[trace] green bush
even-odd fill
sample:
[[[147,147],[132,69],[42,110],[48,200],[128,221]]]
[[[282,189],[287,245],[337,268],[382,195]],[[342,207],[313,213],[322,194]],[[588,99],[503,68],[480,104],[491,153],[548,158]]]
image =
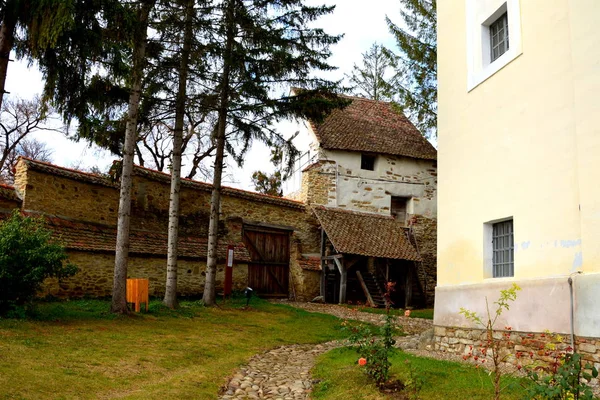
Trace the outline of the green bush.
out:
[[[395,283],[389,282],[386,285],[386,291],[384,295],[386,299],[386,310],[387,312],[384,325],[380,329],[380,337],[378,337],[371,332],[370,328],[364,325],[350,327],[348,328],[344,322],[344,328],[350,331],[350,335],[348,339],[360,356],[359,365],[364,366],[366,374],[373,378],[376,384],[380,387],[389,381],[389,372],[391,365],[389,358],[393,350],[393,346],[396,342],[393,338],[395,318],[390,313],[390,308],[391,304],[390,295],[394,289]]]
[[[66,262],[67,254],[61,245],[52,240],[50,231],[44,227],[44,221],[40,218],[24,217],[16,210],[10,218],[0,223],[0,315],[5,315],[14,312],[15,308],[30,302],[40,288],[44,280],[51,277],[62,278],[74,275],[77,271],[77,267]]]
[[[546,366],[542,365],[528,371],[527,375],[532,380],[532,384],[526,387],[527,399],[570,400],[594,400],[592,389],[587,384],[592,378],[598,378],[598,370],[589,362],[582,366],[583,360],[580,354],[565,352],[555,350],[551,351],[554,361]],[[566,351],[573,351],[570,347]],[[585,371],[590,370],[591,374]]]

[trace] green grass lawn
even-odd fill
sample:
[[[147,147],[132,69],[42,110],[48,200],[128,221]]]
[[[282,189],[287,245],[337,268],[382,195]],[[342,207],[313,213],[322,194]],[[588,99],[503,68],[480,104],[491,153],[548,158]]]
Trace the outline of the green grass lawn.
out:
[[[109,305],[108,301],[91,300],[45,303],[39,305],[36,320],[0,320],[0,399],[88,399],[107,398],[146,399],[214,399],[219,389],[234,371],[254,354],[276,346],[293,343],[318,343],[344,337],[339,320],[332,316],[312,313],[282,305],[271,304],[253,297],[250,310],[241,309],[246,300],[239,299],[215,308],[205,308],[194,302],[183,302],[180,311],[173,312],[163,307],[159,301],[151,302],[150,312],[132,316],[116,317],[107,312]]]
[[[423,384],[418,396],[423,400],[441,400],[452,399],[487,400],[493,398],[493,385],[486,371],[477,369],[468,365],[425,358],[418,358],[407,353],[397,351],[391,359],[392,365],[391,371],[392,375],[405,382],[410,377],[409,370],[406,360],[410,362],[417,376],[421,377]],[[315,387],[313,394],[313,399],[318,400],[350,399],[363,400],[382,400],[386,398],[377,389],[363,372],[357,364],[358,355],[353,349],[345,348],[340,348],[322,355],[313,371],[313,379],[322,380]],[[510,388],[503,392],[503,399],[522,399],[524,393],[520,387],[520,380],[510,377],[502,384],[512,384]]]
[[[343,306],[365,312],[379,314],[386,314],[386,308],[372,308],[367,306],[361,305],[343,305]],[[416,310],[411,310],[411,314],[410,317],[413,318],[433,319],[433,309],[418,309]],[[397,316],[404,316],[405,309],[390,309],[390,314]]]

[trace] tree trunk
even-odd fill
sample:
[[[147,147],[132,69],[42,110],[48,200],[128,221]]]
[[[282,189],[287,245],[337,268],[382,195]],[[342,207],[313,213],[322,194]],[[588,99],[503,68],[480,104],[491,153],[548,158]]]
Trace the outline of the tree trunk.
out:
[[[113,288],[112,297],[111,312],[124,314],[129,313],[126,300],[126,287],[129,245],[130,216],[133,161],[135,151],[137,119],[142,86],[142,80],[146,59],[145,55],[149,14],[154,4],[154,0],[148,0],[143,2],[138,13],[139,24],[135,33],[134,42],[132,77],[132,85],[129,100],[123,156],[120,195],[118,216],[117,237]]]
[[[213,181],[213,188],[211,196],[211,204],[209,228],[208,247],[207,264],[203,300],[205,305],[212,306],[216,304],[216,287],[215,287],[217,264],[218,235],[219,215],[221,192],[221,182],[223,169],[225,138],[228,108],[231,63],[234,35],[234,8],[233,0],[229,0],[227,4],[227,9],[225,19],[227,30],[227,36],[226,47],[224,57],[224,63],[219,95],[220,99],[216,137],[216,151]]]
[[[11,50],[12,50],[14,39],[14,33],[16,22],[16,20],[9,15],[10,13],[7,12],[0,27],[0,111],[2,108],[3,97],[5,92],[5,85],[9,60]]]
[[[193,32],[193,26],[194,0],[188,0],[185,17],[185,28],[179,74],[178,90],[176,102],[175,119],[175,125],[173,135],[173,144],[169,216],[168,237],[168,247],[167,272],[165,296],[163,301],[166,306],[173,309],[178,307],[177,294],[177,251],[178,229],[179,217],[181,164],[184,120],[186,101],[186,90],[188,71],[189,57]]]

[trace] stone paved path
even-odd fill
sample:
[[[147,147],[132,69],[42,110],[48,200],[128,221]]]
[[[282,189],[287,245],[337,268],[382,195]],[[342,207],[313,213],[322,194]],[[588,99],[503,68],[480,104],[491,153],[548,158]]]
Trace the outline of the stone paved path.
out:
[[[329,342],[324,344],[314,345],[297,345],[283,346],[254,356],[247,365],[235,374],[219,398],[223,400],[236,399],[283,399],[288,400],[309,399],[312,388],[312,380],[310,376],[310,371],[314,365],[317,356],[341,345],[341,342]]]
[[[294,345],[284,346],[256,355],[232,377],[227,386],[222,389],[219,399],[223,400],[244,399],[279,399],[286,400],[309,399],[312,388],[312,380],[309,372],[314,366],[316,357],[344,343],[335,341],[317,345]],[[342,319],[352,319],[379,325],[383,324],[383,315],[357,311],[342,306],[326,304],[305,303],[282,301],[284,303],[313,312],[320,312],[334,315]],[[402,326],[404,331],[413,335],[398,339],[397,347],[412,348],[418,342],[420,333],[432,327],[432,321],[421,319],[397,317],[397,323]]]

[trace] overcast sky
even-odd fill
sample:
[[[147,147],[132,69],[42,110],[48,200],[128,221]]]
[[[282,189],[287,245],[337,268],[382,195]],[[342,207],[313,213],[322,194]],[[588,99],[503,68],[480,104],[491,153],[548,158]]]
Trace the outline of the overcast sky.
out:
[[[354,63],[359,63],[362,54],[375,42],[394,48],[394,41],[387,28],[385,18],[386,14],[395,22],[399,22],[399,0],[371,0],[367,2],[363,0],[308,0],[307,4],[314,5],[320,4],[337,5],[334,13],[321,19],[316,25],[324,28],[328,34],[344,34],[344,38],[332,48],[333,54],[329,62],[339,68],[327,78],[340,79],[351,70]],[[76,143],[65,138],[63,134],[52,132],[38,132],[35,137],[47,143],[53,151],[52,160],[55,164],[68,167],[78,165],[85,167],[97,166],[106,171],[116,157],[96,147],[82,142]],[[42,91],[42,77],[35,65],[30,67],[21,62],[12,62],[9,67],[5,89],[11,93],[4,98],[31,98]],[[249,190],[253,190],[250,177],[254,170],[272,170],[269,160],[270,152],[265,146],[255,144],[248,155],[244,169],[230,168],[229,172],[236,182],[228,182],[227,185]],[[292,125],[281,125],[283,130],[289,129],[291,134],[294,129]]]

